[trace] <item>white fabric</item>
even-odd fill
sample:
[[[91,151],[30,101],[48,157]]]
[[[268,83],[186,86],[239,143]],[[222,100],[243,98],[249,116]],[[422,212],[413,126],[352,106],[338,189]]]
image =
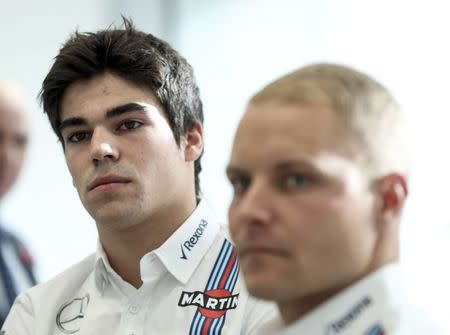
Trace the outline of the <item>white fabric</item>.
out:
[[[202,329],[209,325],[207,334],[253,334],[277,313],[274,305],[259,301],[249,297],[239,273],[238,261],[234,262],[234,248],[228,243],[226,227],[218,223],[203,200],[188,220],[159,248],[145,255],[140,262],[142,285],[138,290],[126,282],[112,269],[100,244],[96,254],[92,255],[48,282],[40,285],[19,296],[14,305],[4,325],[5,335],[18,334],[22,335],[63,334],[91,335],[118,334],[140,335],[161,334],[202,334]],[[215,318],[213,314],[225,314]],[[204,296],[204,291],[213,291]],[[200,306],[207,307],[200,311]]]
[[[400,268],[398,264],[391,264],[380,269],[351,286],[289,326],[283,328],[281,321],[274,322],[259,333],[262,334],[296,335],[300,334],[337,335],[410,335],[416,334],[437,335],[447,334],[435,324],[421,311],[415,308],[407,298],[402,285],[402,277]]]

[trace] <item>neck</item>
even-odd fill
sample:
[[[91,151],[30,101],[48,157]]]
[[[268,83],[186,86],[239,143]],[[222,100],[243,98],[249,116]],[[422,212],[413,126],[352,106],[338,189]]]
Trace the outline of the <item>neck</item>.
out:
[[[288,325],[292,323],[301,318],[324,302],[328,300],[344,288],[339,288],[328,291],[315,294],[291,301],[283,302],[278,302],[278,308],[280,312],[282,318],[285,324]]]
[[[116,223],[110,226],[106,224],[97,224],[100,241],[108,258],[109,263],[116,273],[120,275],[123,280],[138,288],[142,285],[142,281],[140,271],[140,261],[144,255],[158,248],[182,225],[195,209],[196,204],[195,200],[187,204],[181,208],[179,206],[174,210],[167,210],[164,214],[157,217],[148,218],[142,222],[138,222],[132,225],[128,224],[126,229],[117,230],[109,228],[112,226],[121,226]]]
[[[336,295],[368,275],[386,263],[384,262],[381,264],[377,264],[371,263],[369,267],[363,272],[356,276],[350,281],[341,284],[330,289],[315,293],[297,299],[284,302],[278,302],[278,307],[283,320],[286,325],[288,325],[303,317],[323,303],[331,299]]]

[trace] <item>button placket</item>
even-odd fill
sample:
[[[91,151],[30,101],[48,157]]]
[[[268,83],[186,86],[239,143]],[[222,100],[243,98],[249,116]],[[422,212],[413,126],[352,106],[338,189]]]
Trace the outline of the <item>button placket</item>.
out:
[[[140,305],[136,304],[134,304],[134,303],[130,305],[128,310],[129,310],[130,313],[134,315],[138,314],[141,308]]]

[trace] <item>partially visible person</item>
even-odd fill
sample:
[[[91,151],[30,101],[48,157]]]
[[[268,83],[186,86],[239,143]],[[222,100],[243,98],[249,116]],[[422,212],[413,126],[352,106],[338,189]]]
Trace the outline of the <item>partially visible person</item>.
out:
[[[348,67],[334,64],[317,64],[302,68],[273,82],[253,96],[238,127],[227,172],[235,193],[229,209],[230,231],[241,259],[241,265],[249,291],[253,296],[277,302],[282,319],[264,332],[268,334],[331,334],[348,335],[405,334],[444,334],[438,326],[412,305],[403,289],[399,259],[399,227],[402,211],[408,194],[409,152],[404,119],[395,100],[383,86],[368,76]]]
[[[249,297],[243,281],[236,252],[227,235],[228,230],[216,217],[201,195],[199,177],[203,147],[203,110],[198,88],[191,64],[167,43],[150,34],[138,30],[125,18],[123,27],[87,33],[75,32],[63,46],[43,83],[41,98],[50,123],[61,142],[68,167],[82,203],[95,221],[99,238],[96,252],[51,280],[35,287],[18,297],[3,327],[6,334],[51,334],[74,333],[78,335],[105,334],[238,334],[253,335],[276,310],[274,305]]]
[[[18,87],[4,79],[0,79],[0,205],[6,194],[9,192],[16,181],[22,169],[30,130],[30,125],[29,118],[24,98]],[[28,288],[36,283],[31,258],[27,250],[18,238],[13,234],[7,230],[6,224],[0,220],[0,328],[3,323],[18,293]]]

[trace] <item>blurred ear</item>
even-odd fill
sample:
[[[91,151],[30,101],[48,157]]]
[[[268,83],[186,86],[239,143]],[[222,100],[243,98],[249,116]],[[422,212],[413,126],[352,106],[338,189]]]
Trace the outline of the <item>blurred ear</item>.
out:
[[[399,256],[398,246],[400,218],[408,192],[407,181],[406,176],[396,173],[385,175],[375,183],[377,198],[376,214],[377,218],[376,222],[377,240],[370,269],[374,270],[385,264],[397,261]]]
[[[394,218],[399,218],[403,208],[406,198],[408,194],[408,187],[406,177],[400,174],[396,173],[392,173],[384,177],[380,180],[379,187],[379,194],[380,194],[382,203],[380,208],[381,212],[381,217],[385,219]]]
[[[199,122],[195,122],[194,126],[184,134],[182,141],[184,149],[185,161],[194,161],[198,159],[201,155],[203,148],[203,125]]]

